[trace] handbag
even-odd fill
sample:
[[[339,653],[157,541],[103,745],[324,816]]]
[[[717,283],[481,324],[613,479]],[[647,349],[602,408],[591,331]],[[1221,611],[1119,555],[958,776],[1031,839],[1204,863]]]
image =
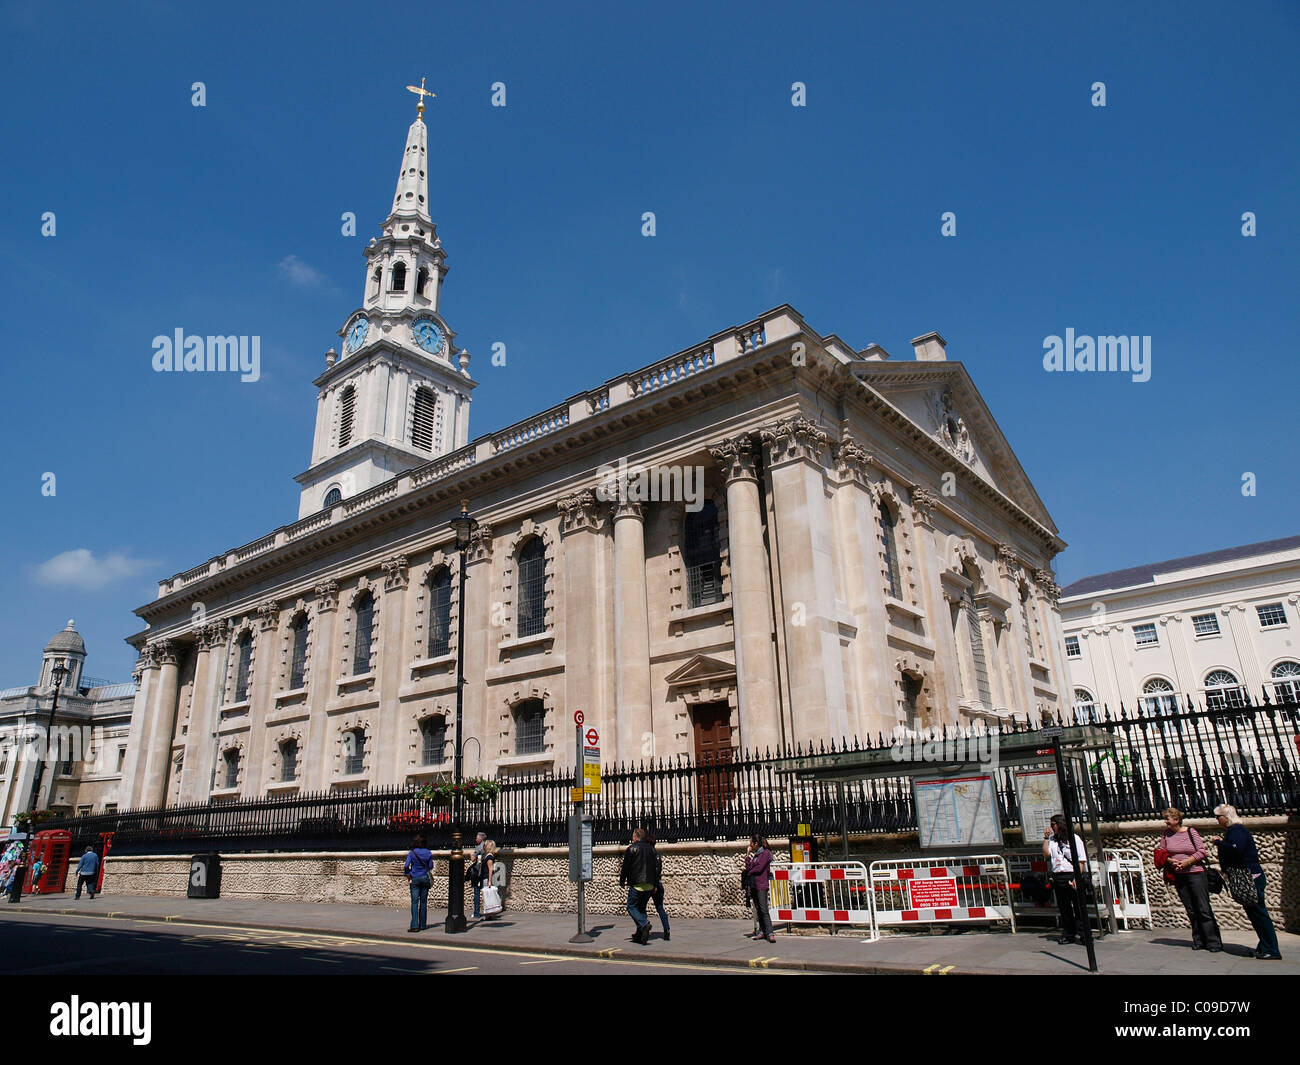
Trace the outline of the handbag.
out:
[[[1226,882],[1231,896],[1233,900],[1244,906],[1253,906],[1258,905],[1258,894],[1255,884],[1254,878],[1245,866],[1226,866],[1223,870],[1223,878]]]
[[[1216,869],[1206,864],[1207,888],[1208,892],[1212,894],[1220,894],[1224,886],[1224,876]]]
[[[485,916],[494,916],[501,913],[504,909],[499,889],[495,886],[490,885],[483,888],[481,897],[482,911]]]

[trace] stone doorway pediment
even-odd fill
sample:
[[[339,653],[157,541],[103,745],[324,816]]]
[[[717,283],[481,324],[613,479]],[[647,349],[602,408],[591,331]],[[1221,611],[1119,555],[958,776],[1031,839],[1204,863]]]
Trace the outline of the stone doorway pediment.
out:
[[[701,654],[697,654],[674,670],[665,679],[671,696],[683,698],[688,703],[712,701],[725,699],[736,687],[736,669],[733,663]]]

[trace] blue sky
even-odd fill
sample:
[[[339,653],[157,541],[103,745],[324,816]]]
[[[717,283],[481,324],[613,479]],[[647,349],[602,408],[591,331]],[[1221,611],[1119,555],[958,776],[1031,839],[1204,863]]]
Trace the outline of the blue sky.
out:
[[[374,5],[6,4],[0,278],[5,300],[3,519],[0,523],[0,687],[33,682],[44,640],[74,616],[90,647],[89,674],[126,680],[135,655],[121,640],[142,626],[130,611],[156,594],[156,581],[294,520],[316,412],[312,380],[363,289],[362,248],[388,211],[414,99],[403,86],[430,78],[431,208],[450,261],[443,311],[476,359],[472,433],[486,433],[787,301],[816,329],[910,358],[910,338],[937,329],[967,367],[1071,547],[1056,560],[1061,583],[1098,571],[1297,533],[1296,390],[1300,7],[1289,2],[1161,4],[874,4]],[[262,380],[153,373],[151,339],[180,327],[192,333],[261,335]],[[1042,339],[1065,332],[1152,336],[1152,378],[1044,373]],[[341,212],[357,212],[357,236],[340,235]],[[641,212],[656,212],[658,235],[641,237]],[[942,212],[957,213],[957,236],[940,236]],[[494,342],[507,344],[507,367],[489,365]],[[793,82],[806,83],[807,107],[791,106]],[[206,108],[190,105],[193,82],[206,84]],[[506,108],[489,106],[496,81],[506,83]],[[1244,211],[1256,213],[1258,236],[1241,235]],[[1095,81],[1106,83],[1106,108],[1090,105]],[[45,211],[55,212],[56,236],[40,234]],[[57,475],[55,496],[41,494],[44,473]],[[1245,472],[1256,474],[1257,495],[1241,493]]]

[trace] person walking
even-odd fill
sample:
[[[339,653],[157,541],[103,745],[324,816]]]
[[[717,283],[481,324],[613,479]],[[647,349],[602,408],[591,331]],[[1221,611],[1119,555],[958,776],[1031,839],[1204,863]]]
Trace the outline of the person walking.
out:
[[[1167,852],[1163,864],[1173,878],[1173,884],[1187,913],[1193,936],[1192,949],[1216,953],[1222,951],[1222,941],[1219,927],[1213,913],[1209,897],[1208,880],[1203,862],[1206,854],[1204,841],[1195,828],[1182,826],[1183,815],[1179,809],[1171,807],[1164,811],[1166,827],[1157,848]]]
[[[426,845],[426,836],[417,834],[404,863],[403,871],[410,879],[411,920],[408,932],[414,933],[427,929],[427,899],[432,880],[433,855]]]
[[[467,876],[471,883],[473,892],[473,918],[478,919],[482,918],[481,895],[486,876],[484,857],[484,843],[486,839],[486,834],[480,830],[476,835],[475,845],[473,849],[473,855]]]
[[[494,920],[501,915],[504,909],[505,866],[499,857],[497,844],[492,840],[485,839],[483,843],[483,869],[482,916],[485,921]]]
[[[1253,893],[1255,899],[1248,903],[1238,896],[1243,892],[1233,891],[1233,896],[1243,907],[1259,939],[1254,954],[1256,958],[1268,960],[1282,960],[1276,930],[1265,903],[1266,876],[1260,863],[1258,851],[1252,835],[1244,825],[1235,807],[1229,804],[1221,804],[1214,809],[1214,814],[1225,835],[1209,840],[1216,846],[1224,877],[1228,880],[1230,889],[1234,887],[1233,881],[1250,877],[1249,893]]]
[[[750,937],[756,941],[763,939],[771,943],[775,942],[768,904],[770,872],[772,857],[765,838],[754,834],[746,851],[744,875],[747,893],[759,926],[759,931]]]
[[[1064,815],[1057,814],[1052,816],[1044,837],[1043,854],[1048,860],[1053,889],[1062,921],[1062,933],[1058,941],[1062,945],[1083,941],[1082,934],[1083,922],[1088,919],[1083,906],[1087,881],[1080,885],[1081,878],[1075,868]],[[1077,833],[1073,836],[1075,851],[1085,877],[1089,874],[1087,854],[1081,837]]]
[[[654,892],[658,874],[658,857],[652,845],[647,842],[645,830],[639,827],[634,830],[631,843],[625,851],[621,867],[619,884],[628,888],[627,910],[636,925],[631,941],[644,945],[650,941],[650,921],[646,913],[646,907]]]
[[[664,887],[662,874],[663,862],[662,857],[656,849],[655,854],[655,888],[651,897],[661,923],[664,941],[670,941],[670,925],[664,902]],[[652,828],[646,828],[646,842],[653,848],[657,848],[657,841]]]
[[[32,865],[31,876],[32,892],[35,896],[40,894],[40,881],[45,871],[45,865],[41,857],[37,857]]]
[[[75,899],[80,900],[83,886],[89,891],[89,897],[93,902],[96,892],[96,884],[99,865],[99,857],[92,846],[87,845],[77,867],[77,885]]]

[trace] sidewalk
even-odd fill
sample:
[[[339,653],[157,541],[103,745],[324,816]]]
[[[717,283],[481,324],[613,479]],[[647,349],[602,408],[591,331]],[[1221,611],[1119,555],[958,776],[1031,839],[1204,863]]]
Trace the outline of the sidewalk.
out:
[[[778,925],[776,944],[745,939],[753,927],[748,921],[672,919],[672,940],[664,943],[656,921],[652,941],[644,947],[630,942],[631,918],[590,915],[587,924],[595,943],[569,944],[576,931],[576,914],[507,913],[494,922],[472,922],[466,934],[447,935],[441,927],[445,913],[430,912],[431,927],[419,936],[406,933],[407,908],[234,899],[199,900],[143,896],[83,898],[79,903],[69,894],[38,897],[26,896],[15,906],[0,901],[0,919],[22,919],[23,914],[60,914],[208,924],[359,937],[407,943],[420,940],[469,947],[588,956],[616,951],[620,960],[647,959],[708,965],[847,973],[959,975],[979,974],[1062,975],[1088,973],[1085,947],[1057,945],[1055,935],[1037,928],[1019,933],[971,931],[942,935],[887,935],[875,943],[863,943],[864,930],[843,930],[837,935],[783,934]],[[1099,940],[1096,953],[1102,974],[1223,976],[1300,974],[1300,935],[1279,934],[1284,961],[1264,962],[1250,956],[1256,939],[1248,931],[1224,931],[1225,950],[1217,955],[1191,951],[1189,930],[1178,928],[1122,933]]]

